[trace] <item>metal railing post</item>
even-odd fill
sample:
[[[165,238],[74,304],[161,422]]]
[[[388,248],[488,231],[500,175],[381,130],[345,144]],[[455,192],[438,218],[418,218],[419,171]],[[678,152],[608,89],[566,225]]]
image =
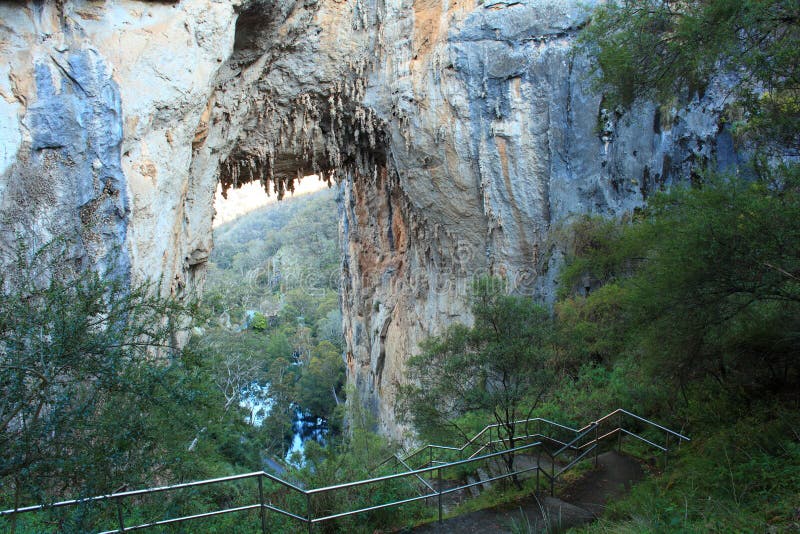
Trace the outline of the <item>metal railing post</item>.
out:
[[[307,497],[307,530],[309,534],[311,534],[313,529],[313,521],[312,506],[311,508],[312,502],[312,493],[306,493]]]
[[[123,512],[122,503],[120,498],[116,500],[117,507],[117,511],[119,527],[119,531],[124,533],[125,531]]]
[[[595,454],[594,465],[595,463],[595,468],[597,468],[599,464],[598,456],[599,452],[599,423],[598,425],[596,421],[595,424],[595,437],[594,442]]]
[[[115,491],[110,494],[53,503],[46,505],[36,505],[0,511],[0,518],[10,517],[12,522],[19,514],[41,512],[47,509],[84,505],[89,503],[104,502],[109,513],[115,513],[110,507],[115,507],[119,527],[111,532],[123,532],[176,524],[231,513],[239,513],[259,509],[262,534],[267,532],[266,514],[275,511],[307,525],[308,532],[313,534],[314,524],[418,501],[430,504],[430,498],[437,497],[439,525],[443,523],[443,495],[529,471],[536,469],[536,491],[541,491],[541,475],[550,478],[550,494],[554,495],[555,480],[595,450],[595,466],[599,466],[599,441],[613,438],[613,433],[617,431],[618,451],[622,446],[623,433],[664,453],[665,470],[667,468],[671,447],[677,439],[676,448],[680,448],[683,441],[691,441],[688,437],[623,409],[618,409],[578,430],[546,419],[536,418],[540,435],[543,439],[535,443],[511,449],[505,450],[507,438],[503,437],[501,425],[489,425],[461,448],[428,444],[429,467],[416,470],[395,455],[394,459],[403,464],[407,471],[314,489],[304,489],[262,471],[178,484],[174,484],[131,491]],[[206,486],[248,479],[258,478],[259,503],[222,509],[218,508],[205,512],[125,527],[124,499],[192,487]],[[418,491],[419,496],[327,515],[321,507],[320,517],[315,517],[312,496],[351,487],[358,487],[387,480],[403,478],[414,475],[431,493]],[[499,457],[509,453],[527,449],[537,447],[536,465],[522,470],[510,470],[505,474],[463,485],[451,483],[445,490],[443,480],[443,469]],[[307,515],[303,517],[300,509],[295,512],[277,508],[265,493],[264,478],[291,490],[302,500],[302,495],[306,496]],[[632,419],[644,425],[666,432],[666,440],[663,446],[623,427],[624,419]],[[478,456],[486,447],[481,447],[466,460],[452,461],[457,452],[463,452],[467,446],[475,447],[486,432],[493,451],[495,440],[504,446],[498,451]],[[599,424],[612,421],[615,415],[618,420],[618,428],[599,436]],[[541,457],[543,447],[551,462],[551,473],[542,472]],[[542,425],[547,425],[549,436],[572,435],[565,443],[553,437],[543,437]],[[435,447],[446,460],[433,465],[433,451]],[[556,457],[565,456],[564,466],[556,466]],[[578,446],[593,431],[594,439]],[[423,446],[410,456],[424,455]],[[528,424],[531,420],[525,420],[526,440],[529,433]],[[290,508],[303,505],[293,499]],[[438,481],[438,488],[434,487],[433,474]]]
[[[440,466],[437,472],[438,486],[437,490],[438,494],[438,521],[441,525],[443,521],[442,514],[442,493],[443,489],[442,476],[442,469]]]
[[[267,534],[266,523],[266,514],[264,498],[263,485],[263,476],[258,476],[258,491],[259,495],[261,528],[263,534]]]

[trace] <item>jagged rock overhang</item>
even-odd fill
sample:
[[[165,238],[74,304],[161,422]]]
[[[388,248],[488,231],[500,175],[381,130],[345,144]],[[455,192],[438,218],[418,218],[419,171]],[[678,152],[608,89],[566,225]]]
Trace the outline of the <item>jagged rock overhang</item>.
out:
[[[288,109],[279,109],[272,104],[268,94],[259,99],[255,112],[258,116],[256,130],[248,130],[246,138],[241,138],[228,157],[220,163],[219,178],[224,196],[230,188],[258,181],[268,193],[271,186],[281,199],[286,191],[293,191],[295,181],[307,175],[317,175],[328,182],[339,181],[345,177],[372,176],[387,166],[388,143],[385,124],[369,109],[355,103],[345,92],[332,88],[324,92],[305,92],[294,99]]]

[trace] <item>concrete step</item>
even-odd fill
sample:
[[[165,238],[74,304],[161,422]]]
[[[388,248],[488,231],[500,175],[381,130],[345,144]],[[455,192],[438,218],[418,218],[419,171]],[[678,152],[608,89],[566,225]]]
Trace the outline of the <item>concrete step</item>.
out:
[[[627,492],[632,484],[644,477],[644,473],[639,462],[632,457],[612,451],[598,456],[598,467],[587,472],[560,492],[560,499],[543,495],[530,495],[517,503],[469,513],[446,520],[440,526],[436,522],[413,529],[414,533],[463,533],[467,534],[500,533],[511,533],[513,524],[513,531],[559,532],[591,522],[603,511],[607,502],[617,499]],[[522,462],[532,462],[529,457]]]

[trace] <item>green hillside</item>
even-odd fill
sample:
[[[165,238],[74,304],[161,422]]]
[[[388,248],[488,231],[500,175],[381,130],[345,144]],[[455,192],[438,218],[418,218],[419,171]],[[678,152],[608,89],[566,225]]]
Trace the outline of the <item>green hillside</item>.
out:
[[[343,401],[344,368],[341,356],[343,345],[338,297],[339,273],[338,216],[333,189],[263,207],[215,230],[215,248],[210,260],[206,288],[201,310],[206,323],[200,336],[195,336],[193,343],[212,358],[216,367],[235,371],[236,376],[227,387],[227,397],[238,403],[249,397],[258,405],[251,417],[262,423],[260,430],[269,453],[285,456],[292,437],[291,423],[298,406],[309,421],[328,420],[335,431],[340,423],[332,420],[336,406]],[[269,413],[258,413],[258,407],[271,406]],[[269,385],[268,389],[252,388],[254,384]]]

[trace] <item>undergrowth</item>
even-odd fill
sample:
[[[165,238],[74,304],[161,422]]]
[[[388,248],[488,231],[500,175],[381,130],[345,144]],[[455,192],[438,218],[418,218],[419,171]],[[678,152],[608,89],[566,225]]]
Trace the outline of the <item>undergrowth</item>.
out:
[[[585,533],[612,532],[797,532],[800,527],[800,445],[796,415],[782,413],[768,421],[752,416],[701,435],[690,444],[684,447],[660,476],[650,478],[635,486],[627,497],[611,504],[601,520],[578,530]]]

